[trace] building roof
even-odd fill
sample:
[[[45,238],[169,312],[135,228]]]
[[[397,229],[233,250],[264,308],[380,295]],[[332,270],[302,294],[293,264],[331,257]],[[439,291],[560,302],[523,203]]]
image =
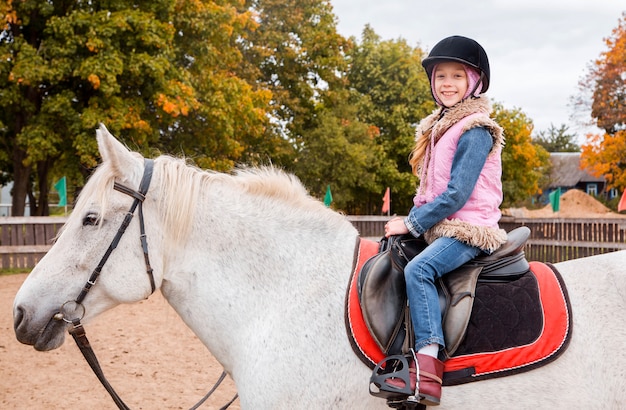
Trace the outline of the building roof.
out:
[[[575,187],[578,183],[599,182],[605,182],[605,177],[595,177],[587,171],[580,168],[580,152],[557,152],[555,153],[550,153],[550,159],[552,163],[549,188],[564,187]]]

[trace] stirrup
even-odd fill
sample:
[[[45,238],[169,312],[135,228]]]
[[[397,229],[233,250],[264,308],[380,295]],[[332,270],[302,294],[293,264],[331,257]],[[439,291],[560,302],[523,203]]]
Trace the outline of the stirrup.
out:
[[[404,410],[426,410],[426,406],[417,401],[414,395],[404,399],[388,399],[387,402],[388,407],[395,409]]]
[[[371,395],[394,401],[401,399],[402,401],[414,399],[416,402],[415,393],[410,384],[409,359],[416,361],[414,353],[412,351],[405,355],[396,355],[388,356],[378,363],[374,369],[370,379],[369,390]],[[390,379],[400,379],[404,385],[403,387],[397,387],[386,382]]]

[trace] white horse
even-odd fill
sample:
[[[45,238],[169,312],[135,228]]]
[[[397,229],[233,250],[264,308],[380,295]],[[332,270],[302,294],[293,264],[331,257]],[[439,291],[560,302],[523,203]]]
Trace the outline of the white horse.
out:
[[[309,196],[296,178],[273,169],[242,170],[235,175],[204,172],[185,164],[183,160],[162,156],[154,160],[154,175],[143,206],[150,259],[157,288],[236,382],[242,409],[387,409],[385,400],[371,396],[367,388],[371,371],[355,355],[348,340],[344,322],[344,303],[358,233],[348,220]],[[626,251],[557,264],[567,284],[573,310],[573,335],[568,349],[556,361],[532,371],[511,376],[444,388],[441,409],[613,409],[626,408]],[[53,247],[35,268],[17,293],[14,304],[15,331],[18,339],[42,351],[57,348],[63,343],[68,324],[53,318],[65,301],[74,301],[118,229],[133,198],[114,189],[114,182],[133,188],[138,187],[144,171],[144,159],[128,150],[102,126],[97,133],[102,163],[85,186],[73,212]],[[152,294],[139,238],[140,224],[135,217],[84,302],[84,322],[119,304],[137,302]]]

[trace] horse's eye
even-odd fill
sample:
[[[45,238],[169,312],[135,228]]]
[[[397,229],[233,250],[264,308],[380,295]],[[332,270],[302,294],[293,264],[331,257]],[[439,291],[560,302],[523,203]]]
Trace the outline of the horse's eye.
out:
[[[86,215],[83,220],[83,226],[87,226],[89,225],[94,226],[98,225],[99,219],[97,214],[93,213],[90,213]]]

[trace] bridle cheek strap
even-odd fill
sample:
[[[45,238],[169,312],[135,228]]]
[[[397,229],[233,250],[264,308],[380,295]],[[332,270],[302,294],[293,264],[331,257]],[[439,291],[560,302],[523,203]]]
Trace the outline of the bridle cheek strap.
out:
[[[76,301],[79,305],[84,299],[91,288],[96,282],[105,264],[113,251],[126,231],[134,215],[135,209],[139,208],[140,237],[151,288],[151,293],[155,293],[156,287],[152,269],[149,261],[147,240],[145,232],[145,227],[142,207],[145,196],[149,188],[153,173],[154,161],[151,159],[144,159],[144,173],[138,191],[134,190],[116,182],[114,184],[114,189],[130,196],[134,198],[134,201],[126,214],[115,236],[98,264],[85,284]]]
[[[150,159],[144,159],[144,172],[138,192],[118,183],[114,182],[114,189],[135,198],[111,243],[105,253],[85,284],[75,302],[77,306],[81,306],[84,299],[97,280],[105,264],[127,229],[134,215],[134,211],[138,208],[140,228],[140,237],[147,271],[150,281],[152,294],[156,288],[152,269],[149,261],[148,250],[142,206],[152,178],[154,162]],[[80,321],[82,317],[77,317],[72,319],[62,318],[73,325],[69,331],[86,360],[99,380],[113,399],[119,409],[125,410],[129,409],[112,387],[105,376],[86,336],[85,329]],[[60,313],[63,318],[65,304]]]

